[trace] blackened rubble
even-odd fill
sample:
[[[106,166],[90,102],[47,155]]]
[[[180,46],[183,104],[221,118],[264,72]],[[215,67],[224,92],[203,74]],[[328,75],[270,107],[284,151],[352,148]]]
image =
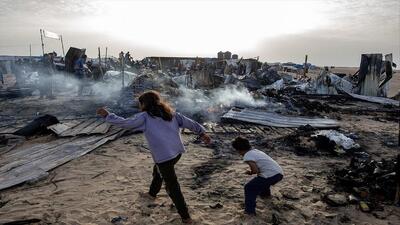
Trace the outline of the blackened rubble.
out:
[[[229,209],[230,199],[237,202],[241,199],[242,189],[241,184],[226,186],[221,183],[216,184],[213,178],[236,172],[231,169],[241,158],[231,149],[230,141],[239,135],[248,138],[254,147],[288,161],[283,164],[289,169],[287,185],[301,181],[301,193],[288,188],[278,191],[271,204],[272,217],[269,221],[276,223],[287,221],[300,208],[296,204],[315,203],[320,208],[329,205],[340,211],[340,207],[350,204],[357,204],[360,210],[377,212],[380,206],[384,207],[394,201],[397,182],[392,170],[396,165],[393,156],[398,145],[397,133],[390,131],[375,132],[379,129],[384,129],[399,122],[397,99],[388,100],[380,83],[375,88],[373,98],[356,96],[374,90],[369,84],[364,84],[365,76],[378,76],[369,70],[361,76],[350,74],[335,74],[332,68],[322,68],[307,64],[308,74],[304,75],[305,65],[290,63],[264,63],[256,59],[230,58],[164,57],[148,57],[139,61],[128,59],[123,66],[117,58],[110,58],[100,61],[91,58],[89,67],[92,72],[85,84],[82,96],[77,97],[77,86],[71,68],[55,72],[53,91],[55,99],[39,99],[38,89],[41,64],[27,61],[20,62],[25,73],[13,72],[19,83],[7,76],[1,87],[0,97],[4,97],[0,103],[2,109],[0,125],[0,156],[5,156],[2,162],[9,168],[15,165],[7,159],[7,155],[22,156],[11,160],[18,161],[27,159],[23,153],[35,150],[52,159],[51,151],[40,150],[38,145],[28,148],[21,148],[20,144],[45,135],[50,129],[52,133],[46,143],[40,144],[66,155],[88,153],[108,140],[113,140],[119,137],[113,127],[108,127],[98,118],[94,116],[94,108],[106,105],[119,115],[129,117],[139,111],[137,96],[148,90],[157,90],[180,112],[202,123],[215,141],[212,146],[205,146],[213,153],[206,159],[189,167],[189,186],[205,198],[216,202],[206,204],[218,208]],[[56,117],[59,123],[40,126],[47,132],[39,132],[27,139],[15,137],[11,134],[46,114]],[[297,175],[300,167],[290,168],[290,161],[286,156],[298,159],[298,163],[307,163],[311,159],[320,160],[320,167],[310,169],[322,171]],[[233,120],[223,117],[232,110],[250,112],[240,120]],[[314,215],[303,213],[304,220],[318,223],[321,219],[311,219]],[[342,215],[340,224],[352,223],[350,216]],[[5,187],[10,188],[27,180],[19,178],[18,182],[10,182]],[[319,125],[323,122],[330,122],[330,126],[310,126],[311,119]],[[326,180],[329,174],[330,183],[319,187],[317,181]],[[322,220],[337,218],[331,210]],[[71,142],[60,147],[48,146],[63,141]],[[350,166],[335,166],[328,160],[334,160]],[[373,125],[360,131],[364,120]],[[11,99],[9,94],[19,92],[19,97]],[[185,130],[183,136],[197,137]],[[74,49],[74,55],[82,54],[82,50]],[[279,123],[275,120],[266,125],[265,121],[280,118]],[[263,120],[257,112],[263,115],[272,115]],[[81,155],[75,155],[64,160],[73,160]],[[129,140],[123,143],[130,146],[135,141]],[[142,143],[135,142],[134,146],[144,147]],[[302,122],[294,125],[290,118],[296,118],[295,122]],[[46,176],[55,165],[46,169]],[[7,167],[0,167],[0,171],[7,171]],[[199,145],[195,140],[188,145]],[[85,143],[86,150],[82,148],[81,142]],[[68,147],[72,145],[81,152]]]
[[[339,168],[335,170],[333,175],[330,177],[331,181],[335,186],[335,191],[348,193],[349,201],[354,204],[358,204],[367,205],[368,211],[378,210],[382,210],[382,204],[399,204],[399,199],[395,200],[396,194],[398,197],[399,187],[398,189],[399,181],[399,172],[400,154],[396,158],[382,159],[378,161],[373,160],[367,153],[363,152],[354,155],[351,160],[349,166],[343,168]],[[364,205],[364,210],[366,209]]]

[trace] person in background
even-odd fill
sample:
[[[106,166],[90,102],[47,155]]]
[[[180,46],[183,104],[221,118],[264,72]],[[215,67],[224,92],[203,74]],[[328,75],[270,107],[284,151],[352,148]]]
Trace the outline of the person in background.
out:
[[[125,58],[124,53],[122,50],[119,54],[119,60],[121,68],[122,69],[125,65]]]
[[[131,65],[131,62],[132,58],[129,52],[129,50],[125,55],[125,64]]]
[[[153,178],[148,193],[142,194],[148,198],[155,199],[160,190],[163,180],[168,194],[172,200],[181,218],[183,223],[192,223],[185,200],[182,194],[175,171],[174,167],[180,158],[185,149],[181,139],[180,132],[180,128],[186,128],[198,134],[205,143],[209,144],[211,141],[210,137],[206,134],[203,126],[196,122],[173,110],[166,102],[162,101],[158,92],[150,91],[143,94],[139,97],[139,105],[142,112],[137,114],[131,118],[123,118],[109,112],[104,108],[99,108],[96,113],[105,118],[106,122],[127,129],[144,132],[145,137],[148,143],[152,157],[155,163],[153,170]]]
[[[79,81],[78,94],[78,96],[82,96],[83,88],[85,84],[85,69],[87,68],[86,65],[87,56],[85,55],[80,56],[75,62],[74,67],[76,77]]]
[[[39,81],[40,100],[41,99],[45,97],[49,99],[53,99],[55,98],[53,94],[53,75],[55,71],[55,66],[53,61],[54,57],[53,53],[48,53],[43,56],[43,68],[40,74]]]
[[[240,153],[243,157],[244,162],[248,164],[251,170],[246,171],[246,174],[251,175],[256,174],[257,176],[252,179],[244,186],[245,194],[245,213],[249,215],[256,215],[256,199],[258,195],[264,198],[267,198],[271,196],[270,186],[274,185],[283,179],[283,171],[279,164],[275,161],[269,156],[265,153],[259,150],[252,148],[249,142],[246,138],[238,137],[232,142],[232,147]]]

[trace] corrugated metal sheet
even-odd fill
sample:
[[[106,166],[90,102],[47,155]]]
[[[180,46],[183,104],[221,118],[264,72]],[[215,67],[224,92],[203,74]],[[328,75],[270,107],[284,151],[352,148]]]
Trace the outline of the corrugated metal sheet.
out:
[[[222,119],[227,120],[233,120],[246,122],[275,127],[280,127],[293,128],[303,126],[308,124],[314,127],[319,128],[332,128],[339,127],[339,123],[336,120],[320,118],[312,118],[300,117],[284,116],[276,113],[259,111],[248,109],[240,109],[234,108],[222,116]]]
[[[62,138],[46,143],[39,144],[26,148],[17,148],[2,155],[0,159],[0,190],[20,184],[27,181],[34,180],[47,175],[47,171],[55,168],[69,161],[84,155],[109,141],[113,140],[120,136],[124,131],[116,128],[110,130],[106,135],[96,135],[80,137],[66,138]]]
[[[388,98],[381,97],[369,96],[355,94],[346,92],[348,94],[352,97],[358,99],[370,102],[386,105],[400,106],[400,102],[399,101]]]
[[[110,124],[106,123],[103,119],[91,118],[93,119],[89,119],[81,121],[71,121],[68,123],[59,123],[48,127],[48,129],[50,129],[58,135],[58,136],[63,137],[82,135],[95,134],[106,134],[110,127]]]
[[[47,127],[47,128],[51,130],[59,136],[61,137],[65,137],[83,135],[99,134],[103,134],[107,133],[111,126],[111,125],[105,122],[104,119],[96,118],[85,118],[83,119],[79,119],[65,120],[57,124]],[[8,125],[2,125],[0,128],[0,134],[11,134],[23,127],[29,122],[26,121],[18,121],[18,123],[12,122]]]

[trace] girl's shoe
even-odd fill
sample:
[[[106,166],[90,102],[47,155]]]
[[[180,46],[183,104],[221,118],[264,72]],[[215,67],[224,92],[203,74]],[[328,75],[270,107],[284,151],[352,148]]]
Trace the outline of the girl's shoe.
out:
[[[193,224],[193,220],[190,218],[186,219],[182,219],[182,223],[187,224]]]
[[[153,196],[146,192],[147,193],[142,192],[138,194],[140,195],[139,196],[146,199],[154,201],[154,200],[157,198]]]

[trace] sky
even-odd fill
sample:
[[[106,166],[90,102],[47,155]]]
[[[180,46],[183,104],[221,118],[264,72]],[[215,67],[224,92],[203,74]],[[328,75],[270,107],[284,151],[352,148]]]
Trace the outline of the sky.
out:
[[[29,55],[29,45],[32,45],[32,55],[42,55],[39,29],[43,29],[63,35],[66,52],[70,46],[87,49],[89,57],[96,57],[99,46],[103,56],[107,47],[109,55],[116,55],[121,51],[129,51],[136,60],[148,56],[185,56],[216,57],[218,51],[230,51],[246,58],[258,57],[264,62],[303,62],[306,53],[310,62],[317,65],[359,66],[361,53],[393,53],[395,62],[399,64],[400,50],[400,1],[396,0],[243,0],[205,0],[201,1],[189,0],[162,1],[116,0],[111,1],[99,0],[0,0],[0,55]],[[62,54],[60,41],[44,38],[46,52],[55,51]]]

